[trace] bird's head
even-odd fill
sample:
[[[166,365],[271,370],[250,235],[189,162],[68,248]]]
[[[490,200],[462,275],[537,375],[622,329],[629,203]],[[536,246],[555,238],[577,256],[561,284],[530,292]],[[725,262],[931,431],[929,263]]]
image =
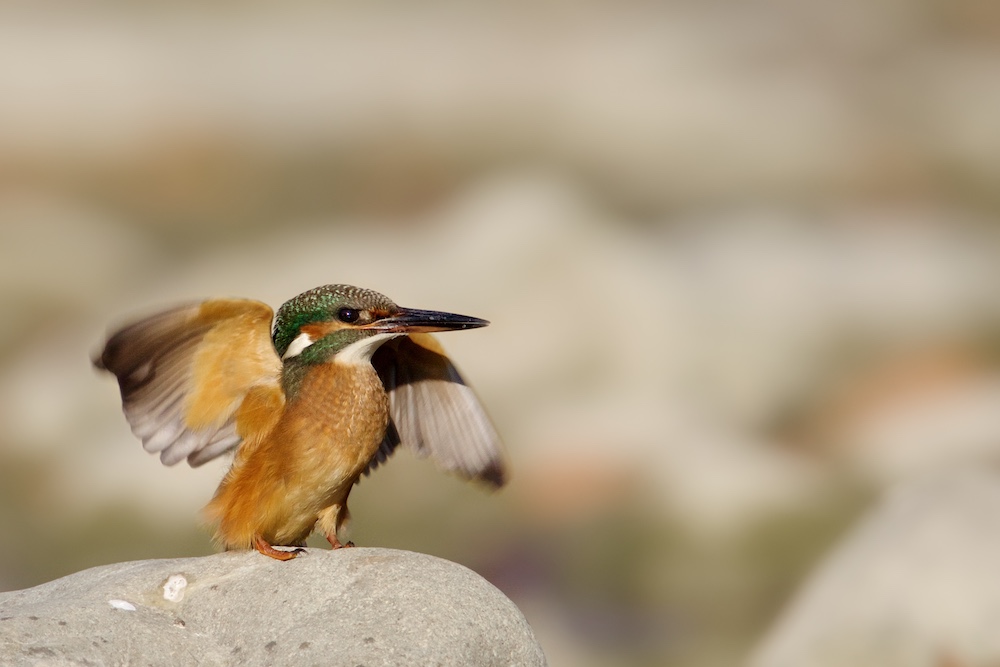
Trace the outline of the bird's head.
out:
[[[334,360],[352,363],[367,363],[380,344],[394,337],[414,333],[467,329],[485,326],[489,323],[482,319],[449,313],[400,307],[385,296],[372,290],[346,285],[325,285],[305,292],[284,303],[277,312],[272,337],[277,353],[286,363],[293,359],[297,363],[321,363]]]

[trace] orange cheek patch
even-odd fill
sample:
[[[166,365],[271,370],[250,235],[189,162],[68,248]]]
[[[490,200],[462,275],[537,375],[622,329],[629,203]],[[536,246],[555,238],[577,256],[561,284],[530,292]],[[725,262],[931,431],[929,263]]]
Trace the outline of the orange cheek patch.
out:
[[[343,329],[348,327],[344,323],[333,321],[327,322],[314,323],[303,325],[300,329],[300,334],[307,334],[314,342],[336,331]]]

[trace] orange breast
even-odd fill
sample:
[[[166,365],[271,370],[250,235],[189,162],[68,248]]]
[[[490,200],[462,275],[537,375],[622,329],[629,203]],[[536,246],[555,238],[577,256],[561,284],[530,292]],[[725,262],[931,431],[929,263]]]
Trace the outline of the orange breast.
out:
[[[331,505],[344,503],[353,485],[380,446],[388,421],[388,400],[381,382],[370,365],[348,365],[329,363],[315,367],[304,379],[294,400],[289,401],[277,423],[267,436],[255,446],[238,452],[232,467],[206,510],[208,515],[218,522],[218,540],[229,548],[247,548],[257,533],[270,543],[281,545],[302,543],[311,531],[321,510]]]

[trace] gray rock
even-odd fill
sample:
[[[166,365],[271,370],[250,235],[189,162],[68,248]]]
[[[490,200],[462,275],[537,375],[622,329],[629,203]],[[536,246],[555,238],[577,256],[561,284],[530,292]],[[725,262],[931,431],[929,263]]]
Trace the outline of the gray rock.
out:
[[[816,572],[764,642],[750,664],[754,667],[971,667],[1000,665],[1000,474],[989,470],[953,471],[894,490],[846,539]]]
[[[278,562],[253,552],[230,552],[199,558],[139,561],[96,567],[30,589],[0,594],[0,665],[296,665],[380,666],[385,665],[545,665],[545,658],[523,615],[511,601],[479,575],[459,565],[426,555],[383,549],[356,548],[334,551],[312,549],[292,561]]]

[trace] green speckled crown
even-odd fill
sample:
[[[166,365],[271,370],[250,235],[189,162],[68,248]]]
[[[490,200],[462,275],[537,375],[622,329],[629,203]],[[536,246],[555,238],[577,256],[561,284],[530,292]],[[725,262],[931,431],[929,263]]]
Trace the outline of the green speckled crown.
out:
[[[286,302],[278,309],[271,338],[279,357],[283,356],[291,343],[297,336],[301,327],[309,323],[333,319],[341,308],[348,307],[358,309],[395,309],[395,304],[385,296],[375,291],[348,285],[324,285],[304,292]]]

